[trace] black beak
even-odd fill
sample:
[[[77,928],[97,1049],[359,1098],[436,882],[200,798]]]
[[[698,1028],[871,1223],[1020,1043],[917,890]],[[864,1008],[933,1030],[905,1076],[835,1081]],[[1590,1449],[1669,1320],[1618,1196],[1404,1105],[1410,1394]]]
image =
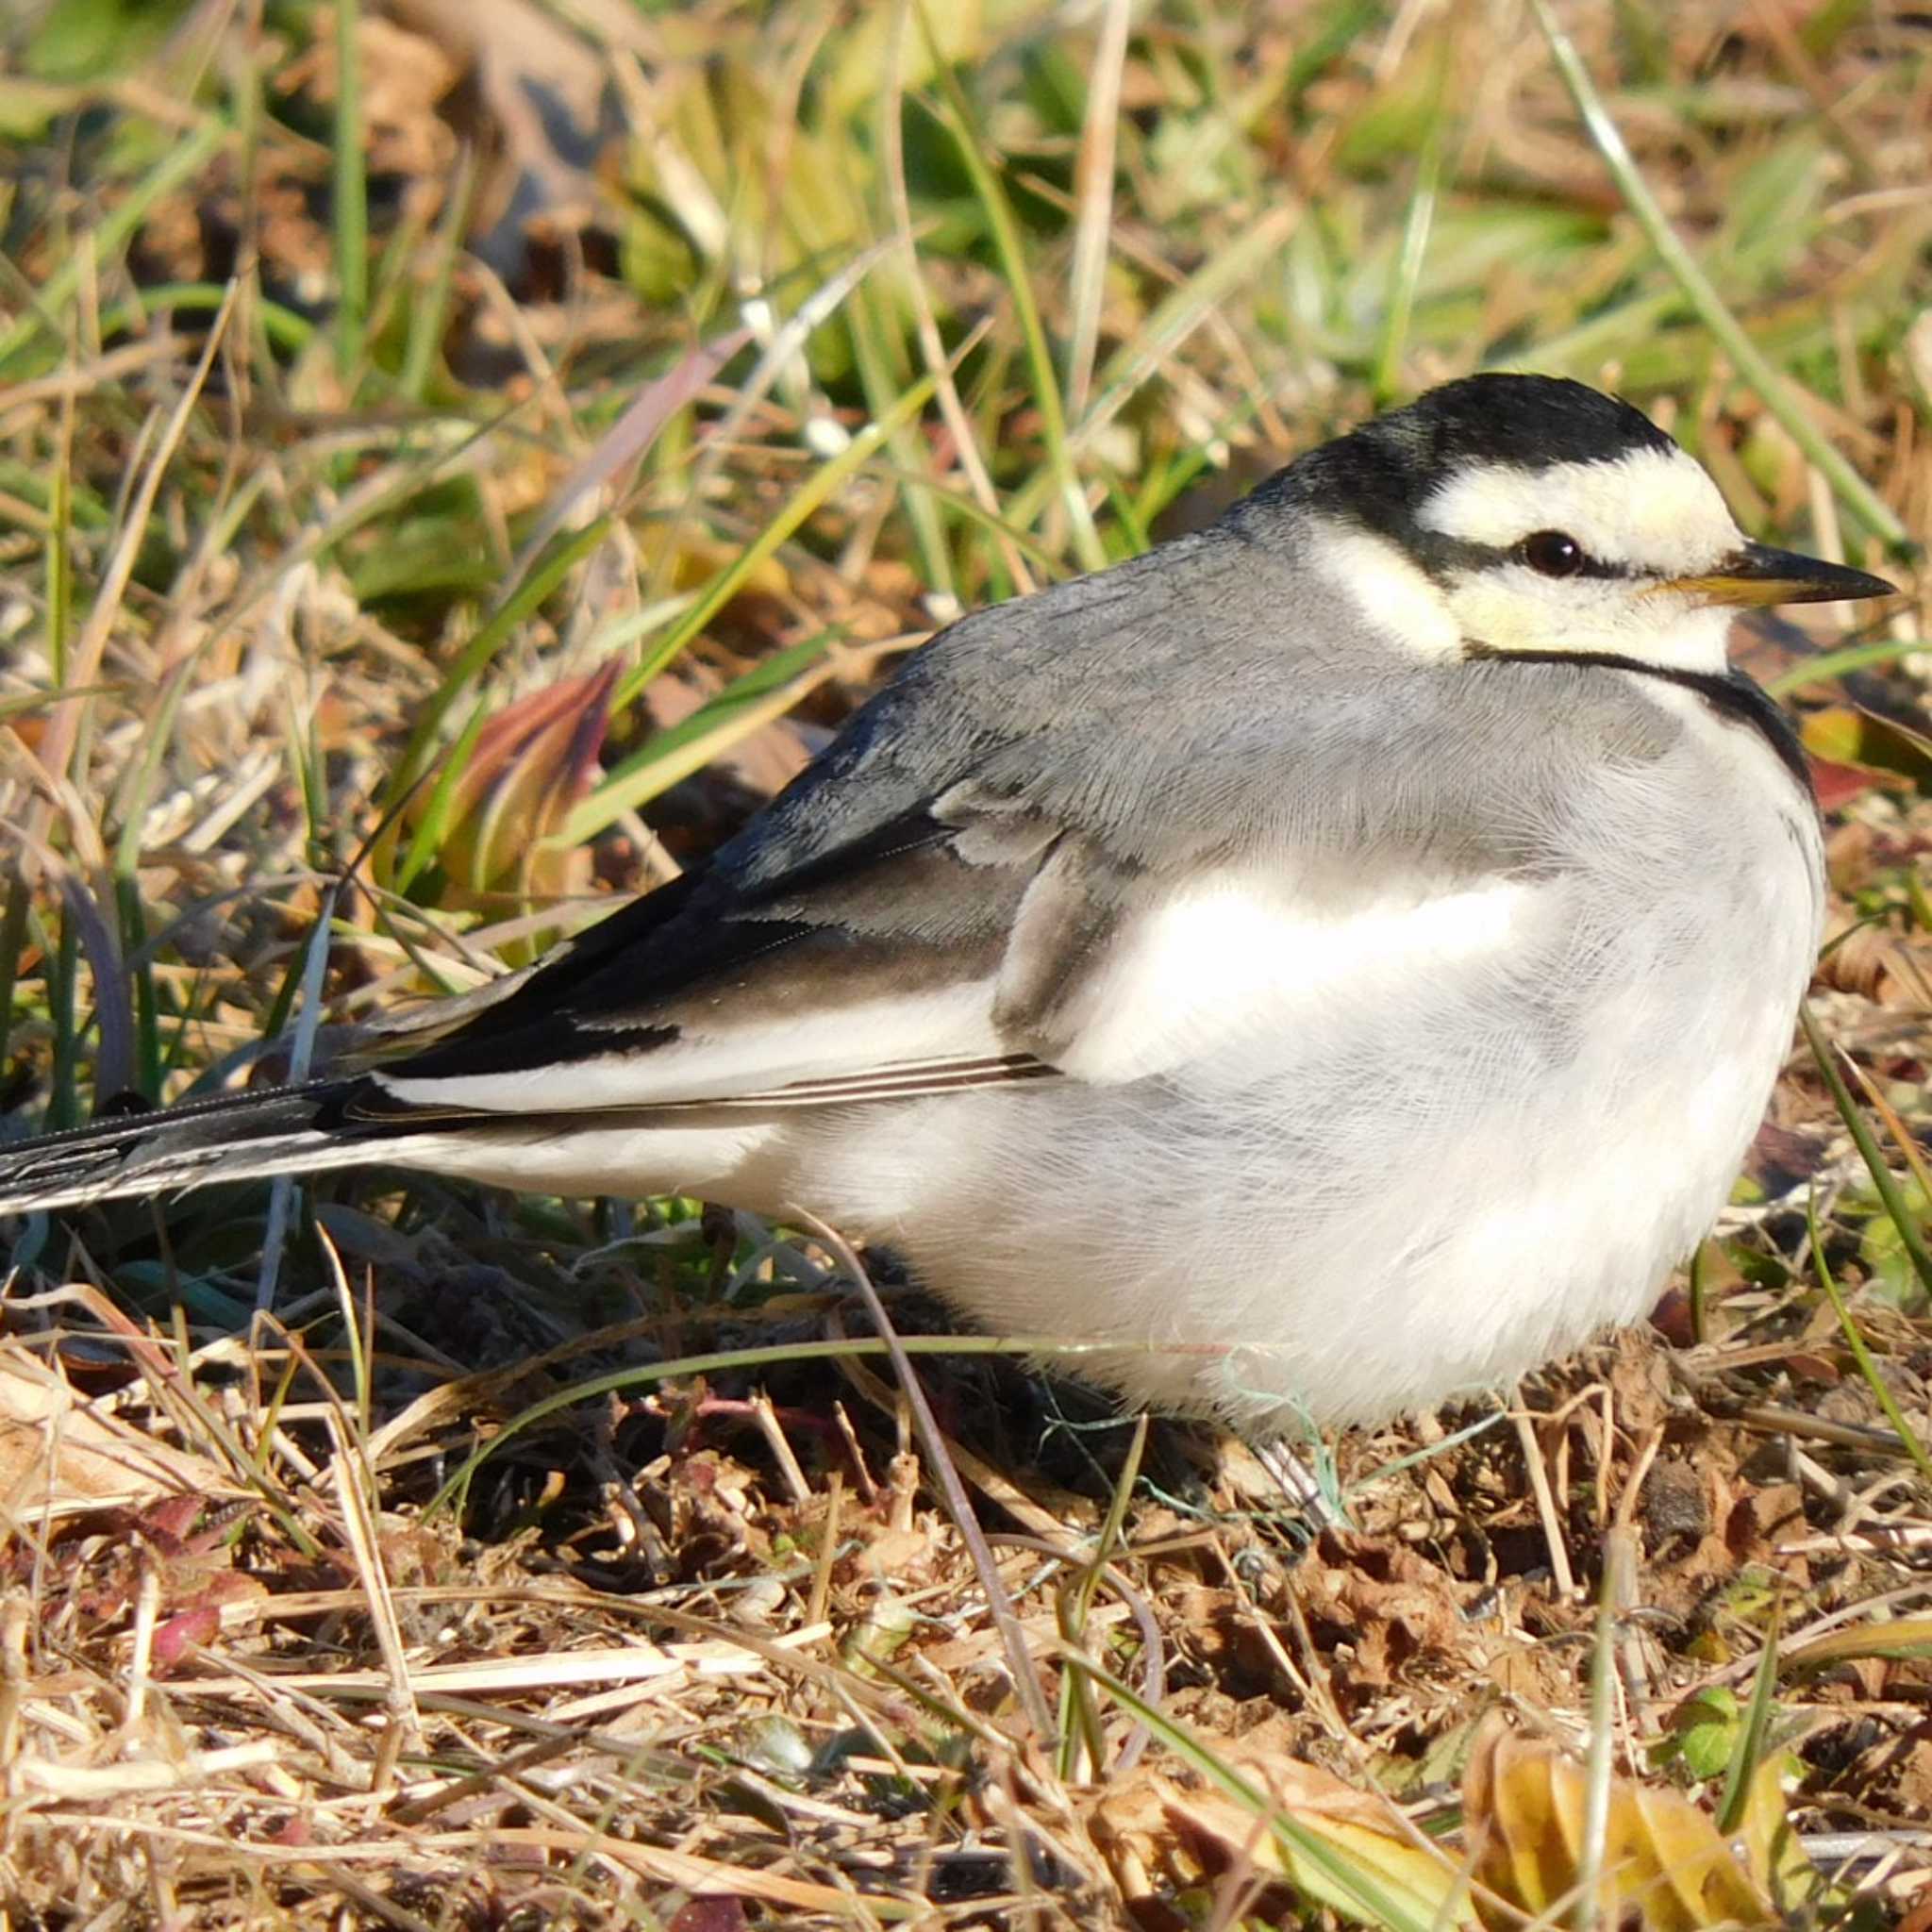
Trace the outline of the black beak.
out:
[[[1747,542],[1708,575],[1670,580],[1664,588],[1690,593],[1708,603],[1744,607],[1866,599],[1897,595],[1896,587],[1882,578],[1855,569],[1754,542]]]

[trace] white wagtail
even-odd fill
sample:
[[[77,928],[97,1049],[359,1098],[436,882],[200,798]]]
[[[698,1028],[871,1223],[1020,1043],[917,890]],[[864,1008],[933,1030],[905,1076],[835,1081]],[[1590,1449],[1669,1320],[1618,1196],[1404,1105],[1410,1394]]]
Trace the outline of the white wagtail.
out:
[[[710,859],[458,1008],[429,1007],[362,1067],[281,1091],[243,1091],[23,1143],[0,1155],[0,1213],[350,1165],[431,1171],[552,1195],[691,1195],[780,1218],[796,1208],[896,1250],[929,1287],[983,1328],[1104,1344],[1077,1365],[1137,1404],[1223,1418],[1261,1438],[1304,1420],[1370,1420],[1495,1384],[1643,1309],[1724,1204],[1788,1047],[1821,928],[1822,840],[1803,754],[1777,708],[1724,658],[1737,607],[1888,595],[1875,576],[1745,541],[1705,471],[1635,408],[1568,380],[1492,375],[1457,381],[1300,458],[1207,529],[1095,575],[968,616],[921,649],[793,784]]]

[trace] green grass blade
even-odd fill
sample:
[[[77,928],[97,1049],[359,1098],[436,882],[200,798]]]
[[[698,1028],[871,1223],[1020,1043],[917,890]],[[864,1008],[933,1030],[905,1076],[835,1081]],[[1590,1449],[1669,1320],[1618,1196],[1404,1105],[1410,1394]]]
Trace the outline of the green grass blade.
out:
[[[428,767],[441,721],[511,639],[524,620],[532,614],[571,572],[603,542],[611,526],[611,518],[602,517],[556,545],[536,562],[508,596],[471,638],[435,692],[420,710],[405,752],[393,774],[384,800],[384,811],[393,810]]]
[[[1005,285],[1013,303],[1030,378],[1029,393],[1041,416],[1041,432],[1056,494],[1070,519],[1076,555],[1085,570],[1102,569],[1108,560],[1074,461],[1058,373],[1031,281],[1019,225],[972,116],[971,108],[951,66],[941,60],[923,6],[920,15],[946,108],[941,117],[956,145],[985,214]]]
[[[820,467],[750,544],[712,581],[673,629],[620,683],[612,698],[613,710],[631,701],[657,675],[671,663],[737,593],[765,561],[908,421],[922,408],[933,392],[935,378],[928,375],[910,385],[886,415],[875,419],[857,434],[842,451]]]
[[[142,225],[154,205],[199,174],[226,138],[228,130],[220,121],[209,119],[196,127],[108,210],[93,228],[84,231],[73,254],[48,278],[31,308],[0,334],[0,373],[44,330],[58,339],[63,332],[58,320],[85,279],[92,282]]]
[[[1603,101],[1576,48],[1556,20],[1548,0],[1530,0],[1558,69],[1596,149],[1612,175],[1627,207],[1701,320],[1771,412],[1861,524],[1901,556],[1914,555],[1916,547],[1901,521],[1823,435],[1808,413],[1798,405],[1789,385],[1744,330],[1657,201]]]
[[[337,89],[334,118],[332,225],[337,287],[336,336],[338,375],[352,394],[362,361],[369,298],[369,246],[367,189],[358,30],[360,15],[359,0],[335,0]]]
[[[709,1352],[656,1362],[633,1365],[560,1389],[510,1416],[438,1490],[424,1512],[431,1517],[461,1493],[483,1464],[515,1436],[557,1413],[582,1403],[595,1403],[608,1394],[672,1380],[804,1361],[830,1361],[841,1357],[886,1357],[890,1345],[879,1336],[814,1340]],[[909,1335],[898,1338],[898,1346],[908,1355],[989,1355],[1065,1358],[1076,1364],[1081,1356],[1100,1350],[1102,1344],[1070,1341],[1062,1336]],[[547,1364],[566,1348],[512,1371],[516,1381]]]
[[[846,448],[821,467],[790,499],[782,510],[704,591],[670,631],[621,682],[612,698],[612,710],[630,701],[686,648],[771,555],[886,443],[897,426],[912,418],[933,392],[934,378],[926,375],[914,383],[888,412],[856,435]],[[563,837],[575,842],[591,838],[626,811],[662,789],[654,767],[665,747],[655,740],[614,769],[570,815]]]
[[[1191,1732],[1124,1682],[1076,1652],[1066,1656],[1068,1665],[1084,1673],[1214,1788],[1250,1812],[1274,1838],[1284,1867],[1313,1899],[1393,1932],[1439,1932],[1442,1925],[1471,1923],[1466,1908],[1457,1909],[1456,1897],[1459,1878],[1446,1859],[1442,1861],[1442,1889],[1437,1897],[1415,1891],[1397,1892],[1378,1874],[1351,1863],[1338,1848],[1295,1820],[1281,1813],[1265,1791],[1192,1736]]]
[[[1416,164],[1415,182],[1408,203],[1374,366],[1372,387],[1376,408],[1387,408],[1401,399],[1404,390],[1402,372],[1415,304],[1433,228],[1440,184],[1446,116],[1444,109],[1449,42],[1445,35],[1437,54],[1427,127]]]
[[[228,285],[206,282],[147,284],[129,299],[104,311],[100,325],[104,335],[143,332],[152,326],[157,316],[170,309],[190,314],[217,313],[229,298]],[[304,351],[314,339],[316,325],[295,311],[251,290],[249,298],[253,322],[272,347],[292,357]]]
[[[1785,697],[1810,685],[1822,683],[1859,670],[1891,662],[1924,649],[1924,641],[1920,638],[1888,638],[1876,641],[1848,646],[1809,658],[1765,681],[1765,690],[1775,697]]]
[[[389,886],[396,893],[407,894],[411,884],[437,858],[448,830],[457,792],[477,740],[489,715],[489,704],[479,699],[442,759],[438,777],[402,861]]]
[[[577,844],[595,835],[618,811],[634,809],[706,766],[753,731],[785,714],[824,678],[823,665],[842,633],[830,629],[776,654],[753,668],[676,724],[656,734],[610,772],[604,782],[571,814],[558,837],[563,844]]]
[[[1807,1220],[1812,1257],[1821,1283],[1832,1306],[1854,1359],[1870,1391],[1923,1478],[1932,1484],[1932,1459],[1905,1414],[1866,1343],[1829,1265],[1817,1215],[1815,1188],[1807,1199]]]
[[[1918,1223],[1899,1190],[1868,1123],[1838,1068],[1833,1049],[1824,1038],[1807,1006],[1801,1006],[1799,1018],[1808,1044],[1836,1106],[1870,1174],[1878,1195],[1924,1287],[1932,1293],[1932,1257]]]
[[[409,304],[403,360],[395,382],[399,394],[412,402],[423,399],[447,330],[455,266],[468,225],[475,192],[476,172],[474,151],[465,145],[448,191],[447,202],[432,241],[427,282]]]
[[[1740,1827],[1754,1778],[1763,1760],[1774,1700],[1778,1671],[1777,1660],[1781,1618],[1779,1602],[1774,1602],[1770,1622],[1738,1740],[1726,1774],[1717,1811],[1718,1830],[1728,1838]]]

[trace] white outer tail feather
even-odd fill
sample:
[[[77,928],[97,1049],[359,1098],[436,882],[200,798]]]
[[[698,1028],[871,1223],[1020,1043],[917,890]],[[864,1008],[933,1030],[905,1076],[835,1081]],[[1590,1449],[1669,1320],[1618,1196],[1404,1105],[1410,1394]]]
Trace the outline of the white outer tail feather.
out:
[[[383,1143],[359,1141],[308,1124],[315,1115],[320,1091],[296,1089],[238,1093],[175,1109],[104,1122],[62,1135],[0,1149],[0,1215],[11,1215],[126,1197],[175,1192],[214,1181],[241,1181],[355,1165],[368,1159]]]

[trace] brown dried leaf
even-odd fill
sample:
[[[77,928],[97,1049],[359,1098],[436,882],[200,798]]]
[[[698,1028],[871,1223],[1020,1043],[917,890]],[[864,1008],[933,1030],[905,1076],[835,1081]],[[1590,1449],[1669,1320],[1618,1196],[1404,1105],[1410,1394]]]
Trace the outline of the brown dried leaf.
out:
[[[242,1493],[213,1463],[161,1442],[84,1400],[39,1353],[16,1341],[0,1343],[0,1509],[42,1522],[108,1506],[141,1507],[166,1498],[192,1496],[196,1504]]]
[[[1421,1657],[1463,1658],[1470,1650],[1469,1629],[1458,1617],[1450,1578],[1425,1557],[1392,1540],[1330,1530],[1297,1580],[1304,1611],[1324,1651],[1345,1642],[1354,1654],[1344,1672],[1353,1690],[1371,1694],[1388,1690]]]
[[[1158,1889],[1185,1889],[1231,1871],[1288,1883],[1298,1894],[1349,1910],[1354,1901],[1337,1868],[1358,1880],[1364,1893],[1378,1893],[1397,1903],[1409,1922],[1449,1926],[1475,1924],[1461,1874],[1450,1860],[1404,1833],[1389,1802],[1354,1789],[1320,1767],[1272,1750],[1257,1751],[1245,1742],[1215,1749],[1216,1758],[1270,1802],[1261,1811],[1221,1790],[1191,1789],[1156,1772],[1141,1770],[1100,1797],[1091,1822],[1093,1836],[1128,1901],[1147,1898]],[[1289,1821],[1292,1834],[1274,1829],[1274,1819]]]
[[[1932,945],[1920,934],[1906,938],[1880,925],[1858,923],[1831,935],[1819,962],[1817,978],[1825,986],[1856,993],[1888,1008],[1917,1010],[1932,1008]]]

